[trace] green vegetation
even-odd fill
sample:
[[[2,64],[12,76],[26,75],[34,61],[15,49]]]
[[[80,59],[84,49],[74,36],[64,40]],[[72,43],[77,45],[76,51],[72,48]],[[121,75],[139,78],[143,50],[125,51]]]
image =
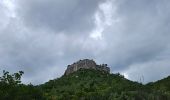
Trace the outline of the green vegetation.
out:
[[[46,99],[43,96],[43,92],[37,87],[30,84],[28,85],[21,84],[21,80],[20,80],[23,73],[25,73],[21,71],[17,72],[19,73],[9,74],[9,72],[5,71],[3,71],[3,75],[4,76],[0,77],[0,100],[41,100]]]
[[[134,82],[127,79],[123,76],[118,73],[119,74],[110,74],[103,72],[94,70],[86,69],[81,69],[81,70],[66,76],[65,75],[60,78],[54,80],[50,80],[50,81],[44,84],[38,86],[28,85],[21,84],[20,78],[23,73],[24,72],[15,73],[11,75],[10,76],[9,72],[4,71],[4,75],[0,78],[0,100],[21,100],[25,99],[32,100],[44,100],[42,99],[51,100],[170,100],[170,77],[160,80],[154,83],[148,83],[147,85],[143,85],[137,82]]]

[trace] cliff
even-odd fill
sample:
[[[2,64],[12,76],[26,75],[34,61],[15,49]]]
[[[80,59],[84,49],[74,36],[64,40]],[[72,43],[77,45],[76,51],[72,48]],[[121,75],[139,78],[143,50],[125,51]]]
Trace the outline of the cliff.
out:
[[[110,73],[110,69],[111,68],[107,67],[107,64],[97,65],[95,61],[87,59],[83,59],[85,60],[80,60],[70,65],[68,65],[66,71],[65,70],[65,75],[69,75],[69,74],[74,72],[80,69],[90,69],[99,70],[105,72]]]

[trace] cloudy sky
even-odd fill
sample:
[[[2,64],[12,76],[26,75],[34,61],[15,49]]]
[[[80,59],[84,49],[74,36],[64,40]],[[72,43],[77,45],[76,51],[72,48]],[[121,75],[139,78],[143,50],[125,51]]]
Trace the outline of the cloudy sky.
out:
[[[170,75],[170,0],[1,0],[0,5],[0,71],[5,70],[12,72],[16,72],[20,70],[24,70],[23,81],[25,83],[39,84],[63,75],[67,65],[84,58],[94,59],[98,64],[107,63],[113,73],[119,72],[129,79],[136,81],[148,82],[160,79]]]

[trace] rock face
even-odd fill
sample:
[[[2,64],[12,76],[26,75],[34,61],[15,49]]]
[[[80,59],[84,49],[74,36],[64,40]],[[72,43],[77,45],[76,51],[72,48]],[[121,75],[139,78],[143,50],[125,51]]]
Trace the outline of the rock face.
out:
[[[95,61],[87,59],[83,59],[85,60],[79,60],[79,61],[72,64],[73,65],[68,65],[66,71],[65,70],[65,75],[69,75],[69,74],[74,72],[80,69],[93,69],[103,71],[109,73],[110,73],[110,68],[106,66],[108,65],[107,64],[97,65],[95,62]]]

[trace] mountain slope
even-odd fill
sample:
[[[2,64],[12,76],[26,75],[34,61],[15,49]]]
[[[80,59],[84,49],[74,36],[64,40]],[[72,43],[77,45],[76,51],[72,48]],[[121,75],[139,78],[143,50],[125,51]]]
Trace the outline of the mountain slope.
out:
[[[24,72],[20,71],[17,73],[11,74],[7,71],[3,71],[3,75],[0,79],[0,100],[170,100],[170,77],[165,78],[156,82],[147,84],[148,85],[143,85],[139,83],[131,81],[123,77],[122,75],[118,74],[110,74],[104,71],[95,70],[89,69],[81,69],[71,74],[62,76],[62,77],[54,80],[50,80],[50,81],[44,84],[38,86],[34,86],[30,84],[26,85],[22,84],[20,80],[23,73]]]
[[[95,99],[102,100],[129,100],[127,99],[133,100],[131,99],[138,100],[144,100],[142,99],[149,100],[154,100],[154,98],[158,98],[158,100],[164,100],[164,99],[160,99],[162,98],[166,98],[165,99],[166,100],[168,100],[169,97],[163,94],[159,93],[156,92],[152,93],[154,91],[148,87],[143,85],[136,82],[133,82],[129,80],[124,78],[122,75],[118,74],[111,74],[105,73],[101,71],[98,71],[90,69],[82,69],[67,76],[63,76],[60,78],[54,80],[50,80],[50,81],[40,86],[45,93],[45,96],[49,98],[47,99],[71,100],[69,99],[78,100],[97,100]]]
[[[167,92],[168,90],[170,95],[170,76],[169,76],[165,78],[157,81],[155,82],[148,83],[147,86],[151,87],[152,89],[162,91],[166,91]]]

